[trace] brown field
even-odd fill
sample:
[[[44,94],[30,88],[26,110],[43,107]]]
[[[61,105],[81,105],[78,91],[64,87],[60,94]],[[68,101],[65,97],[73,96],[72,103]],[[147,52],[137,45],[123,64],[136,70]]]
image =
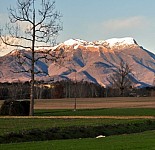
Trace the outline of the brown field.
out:
[[[114,97],[112,98],[77,98],[76,100],[77,104],[77,108],[79,109],[96,108],[155,108],[155,97]],[[70,99],[57,99],[35,100],[35,109],[72,109],[74,108],[74,104],[75,100],[74,98]]]
[[[88,109],[107,108],[155,108],[155,97],[114,97],[112,98],[78,98],[76,99],[77,103],[77,109]],[[49,99],[35,100],[35,109],[74,109],[74,104],[75,100],[74,98],[70,99],[72,98],[68,99]],[[99,118],[104,118],[121,119],[138,119],[145,118],[154,119],[154,116],[0,116],[0,118],[61,118],[65,119],[78,118],[94,118],[92,119]],[[3,102],[1,99],[0,103],[0,107]]]

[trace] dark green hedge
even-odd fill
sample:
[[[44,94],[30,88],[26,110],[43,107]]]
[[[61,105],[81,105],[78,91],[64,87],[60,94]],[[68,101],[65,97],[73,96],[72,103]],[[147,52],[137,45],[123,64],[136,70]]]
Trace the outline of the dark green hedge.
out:
[[[0,109],[0,115],[4,115],[17,116],[27,116],[29,115],[30,101],[26,100],[5,100]]]
[[[23,131],[25,130],[18,132],[20,133],[15,133],[13,132],[0,137],[0,143],[20,142],[37,141],[51,140],[66,139],[88,138],[94,138],[99,135],[109,136],[112,135],[128,134],[141,132],[149,130],[155,130],[155,121],[153,120],[149,120],[139,123],[119,124],[108,125],[96,126],[82,126],[76,127],[78,126],[66,127],[57,127],[49,129],[43,130],[38,129],[34,129]]]

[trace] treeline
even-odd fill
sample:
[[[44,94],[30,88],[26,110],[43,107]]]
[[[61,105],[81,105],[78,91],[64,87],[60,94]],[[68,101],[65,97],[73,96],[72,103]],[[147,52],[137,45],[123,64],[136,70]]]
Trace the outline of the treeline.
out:
[[[35,82],[35,96],[34,94],[35,99],[43,99],[62,98],[69,98],[80,97],[78,98],[85,97],[104,97],[104,89],[102,86],[91,83],[85,81],[77,82],[76,83],[70,80],[68,81],[63,81],[52,83],[44,83],[43,81],[39,82]],[[11,99],[15,100],[16,99],[29,99],[30,97],[30,83],[28,82],[22,82],[10,83],[4,82],[6,83],[0,83],[0,100]]]
[[[133,87],[126,89],[125,88],[123,96],[126,97],[154,97],[155,95],[155,87],[151,87],[137,88],[131,88]],[[105,92],[103,93],[105,93],[105,97],[119,97],[120,95],[120,89],[116,88],[108,87],[109,88],[105,88]]]
[[[107,97],[116,97],[120,96],[120,92],[119,89],[114,88],[110,87],[109,88],[105,88],[97,84],[92,83],[84,81],[76,82],[74,82],[70,80],[62,80],[64,81],[60,81],[53,83],[46,83],[42,81],[38,82],[35,82],[35,96],[34,94],[35,99],[45,99],[64,98],[75,98],[75,97],[80,98],[84,98]],[[6,83],[0,83],[0,100],[4,100],[9,99],[13,100],[20,99],[29,99],[30,97],[30,83],[28,82],[22,82],[10,83],[4,82]],[[151,96],[155,96],[155,88],[153,87],[147,87],[145,88],[139,88],[141,89],[133,88],[124,90],[124,96],[137,97]]]
[[[29,82],[21,83],[23,82],[10,83],[6,82],[4,83],[0,83],[0,100],[11,99],[23,99],[30,98],[30,84]]]

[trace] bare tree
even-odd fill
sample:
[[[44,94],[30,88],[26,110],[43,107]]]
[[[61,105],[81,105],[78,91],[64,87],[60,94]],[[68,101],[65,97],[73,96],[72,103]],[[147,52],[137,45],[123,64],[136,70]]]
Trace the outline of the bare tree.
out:
[[[6,29],[4,33],[2,29],[1,28],[0,36],[1,40],[7,45],[16,47],[29,49],[31,52],[31,58],[26,55],[24,57],[29,60],[31,61],[31,66],[32,67],[27,70],[18,71],[21,72],[27,72],[31,74],[31,84],[30,105],[30,115],[34,115],[34,90],[35,74],[39,73],[41,72],[36,72],[34,68],[36,62],[40,59],[47,58],[47,54],[40,56],[39,55],[36,59],[36,55],[37,51],[35,51],[35,47],[38,46],[42,46],[46,43],[50,43],[50,42],[55,40],[58,33],[62,28],[61,21],[60,23],[61,14],[55,10],[55,1],[51,2],[50,1],[50,0],[17,0],[17,8],[13,8],[11,7],[7,10],[9,10],[9,15],[10,23],[6,25]],[[19,61],[22,65],[23,62],[20,61],[20,54],[19,56]],[[53,54],[52,57],[54,57]]]
[[[112,84],[113,88],[119,89],[120,91],[120,95],[123,96],[124,96],[124,91],[132,86],[132,83],[131,78],[133,74],[132,75],[132,71],[128,64],[123,62],[124,61],[122,61],[119,66],[119,67],[116,68],[115,73],[109,76],[108,81]]]

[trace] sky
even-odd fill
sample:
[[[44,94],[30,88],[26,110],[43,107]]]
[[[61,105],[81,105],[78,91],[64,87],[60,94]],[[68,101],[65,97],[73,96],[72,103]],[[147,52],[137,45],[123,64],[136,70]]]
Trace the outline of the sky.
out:
[[[63,24],[63,31],[60,32],[56,42],[63,42],[67,40],[72,38],[76,38],[88,41],[105,40],[112,38],[132,37],[136,40],[138,44],[142,46],[146,49],[154,53],[155,53],[155,0],[56,0],[56,9],[61,12],[62,16],[61,20]],[[7,9],[11,5],[15,5],[16,0],[0,0],[0,25],[5,22],[8,15]]]

